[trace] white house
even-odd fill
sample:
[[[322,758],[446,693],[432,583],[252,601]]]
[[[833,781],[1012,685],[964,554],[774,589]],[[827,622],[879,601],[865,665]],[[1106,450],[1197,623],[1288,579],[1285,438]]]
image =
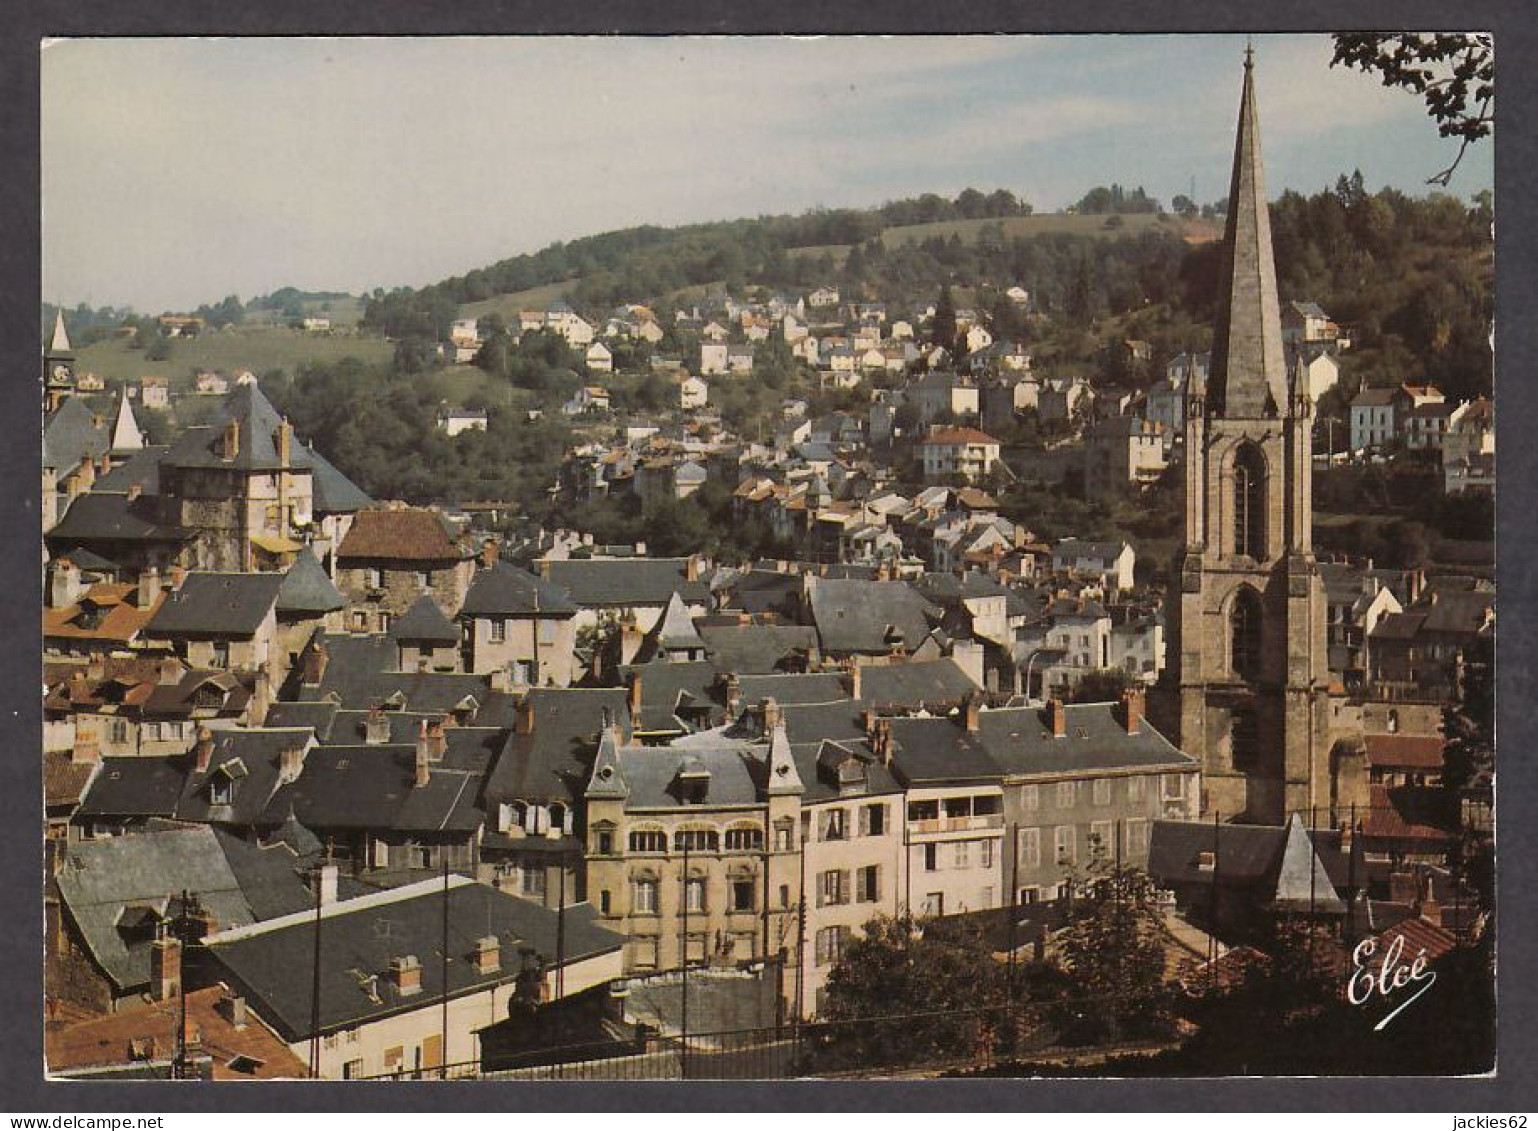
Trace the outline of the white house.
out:
[[[932,480],[958,475],[973,480],[984,477],[999,463],[1001,444],[999,440],[976,429],[964,427],[936,428],[919,444],[925,478]]]
[[[693,410],[705,407],[708,399],[708,385],[700,376],[687,375],[679,383],[679,405],[682,410]]]
[[[608,373],[613,371],[613,352],[601,341],[594,341],[586,349],[584,359],[589,371]]]
[[[1130,589],[1134,587],[1135,552],[1129,543],[1116,541],[1090,541],[1070,538],[1060,541],[1052,550],[1052,567],[1054,571],[1101,579],[1105,584],[1121,589]]]
[[[488,415],[485,409],[471,410],[460,408],[447,408],[440,412],[437,426],[451,438],[467,431],[487,431]]]

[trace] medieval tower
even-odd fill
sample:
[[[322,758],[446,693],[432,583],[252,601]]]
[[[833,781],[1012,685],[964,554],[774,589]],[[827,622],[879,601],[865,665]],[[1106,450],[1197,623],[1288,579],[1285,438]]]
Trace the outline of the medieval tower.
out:
[[[1230,820],[1280,823],[1286,813],[1328,807],[1330,737],[1325,592],[1312,550],[1311,455],[1312,403],[1290,389],[1285,364],[1253,78],[1253,57],[1247,50],[1220,278],[1219,308],[1207,385],[1188,388],[1185,426],[1185,540],[1176,562],[1177,592],[1171,594],[1170,668],[1165,700],[1183,750],[1202,760],[1204,778],[1203,811]]]

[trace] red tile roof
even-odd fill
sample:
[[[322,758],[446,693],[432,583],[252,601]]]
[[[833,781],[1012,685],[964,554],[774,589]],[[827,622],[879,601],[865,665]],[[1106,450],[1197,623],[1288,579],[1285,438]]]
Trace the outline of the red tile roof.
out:
[[[462,555],[437,512],[418,508],[400,507],[359,511],[337,553],[340,559],[387,559],[417,561],[447,561],[460,559]]]
[[[1434,962],[1454,950],[1458,942],[1452,933],[1420,917],[1414,917],[1403,921],[1383,932],[1378,937],[1379,945],[1375,952],[1375,957],[1385,955],[1396,937],[1404,937],[1403,954],[1405,963],[1412,962],[1424,950],[1428,961]]]
[[[1440,736],[1431,736],[1388,734],[1370,734],[1365,736],[1365,748],[1369,764],[1376,767],[1384,767],[1418,769],[1442,769],[1444,760],[1443,755],[1444,739]]]
[[[1434,800],[1431,791],[1409,787],[1392,790],[1380,785],[1374,785],[1369,788],[1370,806],[1362,827],[1363,835],[1371,838],[1433,842],[1447,842],[1453,840],[1453,834],[1446,829],[1429,823],[1425,820]]]
[[[44,771],[45,805],[50,808],[61,805],[77,805],[91,779],[97,763],[73,761],[67,753],[52,751],[44,753]]]
[[[46,1062],[50,1071],[65,1071],[133,1064],[136,1045],[153,1060],[163,1061],[174,1055],[181,1002],[177,997],[138,1008],[76,1022],[49,1023],[45,1029]],[[248,1012],[246,1023],[238,1029],[216,1005],[226,994],[219,986],[191,992],[186,999],[189,1031],[197,1028],[204,1053],[212,1057],[214,1079],[282,1079],[308,1076],[307,1067],[269,1028]],[[243,1072],[229,1065],[238,1055],[257,1063],[252,1071]]]
[[[968,427],[949,427],[936,429],[923,440],[924,445],[961,445],[976,444],[1001,445],[1001,441],[979,430]]]

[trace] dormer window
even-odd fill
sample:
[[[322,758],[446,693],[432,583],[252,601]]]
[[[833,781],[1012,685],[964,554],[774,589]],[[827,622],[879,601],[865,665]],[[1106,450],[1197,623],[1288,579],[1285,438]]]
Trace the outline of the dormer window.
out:
[[[234,781],[222,776],[216,776],[209,784],[209,799],[211,805],[229,805],[233,803]]]

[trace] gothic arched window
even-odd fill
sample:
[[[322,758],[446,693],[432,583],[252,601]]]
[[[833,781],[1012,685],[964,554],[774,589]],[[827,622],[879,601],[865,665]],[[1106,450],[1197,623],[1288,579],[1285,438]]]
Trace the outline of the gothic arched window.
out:
[[[1244,586],[1235,595],[1230,614],[1231,648],[1231,667],[1234,673],[1244,680],[1253,680],[1260,672],[1262,611],[1259,597],[1253,589]]]
[[[1266,518],[1266,469],[1264,457],[1254,444],[1245,442],[1237,453],[1234,466],[1234,549],[1236,554],[1245,555],[1258,560],[1266,556],[1265,540]]]

